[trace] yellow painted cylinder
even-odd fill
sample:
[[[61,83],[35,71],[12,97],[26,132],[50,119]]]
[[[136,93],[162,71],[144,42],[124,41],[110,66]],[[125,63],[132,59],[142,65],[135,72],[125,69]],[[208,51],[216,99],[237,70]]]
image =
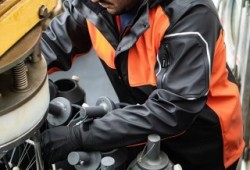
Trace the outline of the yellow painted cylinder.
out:
[[[0,0],[0,57],[19,40],[30,30],[37,24],[40,22],[41,18],[39,15],[39,10],[40,10],[42,6],[46,8],[48,12],[50,12],[56,7],[57,3],[58,0]]]

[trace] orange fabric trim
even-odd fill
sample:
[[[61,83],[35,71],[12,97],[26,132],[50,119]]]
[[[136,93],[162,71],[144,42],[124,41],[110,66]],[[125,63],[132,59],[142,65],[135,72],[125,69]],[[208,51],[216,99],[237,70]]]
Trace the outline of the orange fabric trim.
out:
[[[58,71],[61,71],[61,69],[57,67],[53,67],[49,69],[48,69],[47,73],[50,75],[51,74]]]
[[[119,32],[121,31],[121,29],[120,16],[118,14],[115,18],[116,22]]]
[[[50,75],[51,74],[58,71],[61,71],[61,69],[57,67],[53,67],[49,69],[48,69],[47,73]],[[76,59],[88,53],[89,51],[85,53],[81,53],[74,56],[72,60],[72,65],[76,60]]]
[[[51,67],[53,68],[48,69],[48,74],[51,74],[58,71],[62,71],[60,68],[56,67]],[[88,52],[75,55],[72,60],[72,64],[73,63],[77,60],[76,59],[88,53],[89,51]]]
[[[180,133],[175,135],[171,136],[161,139],[161,141],[163,141],[169,139],[171,139],[182,135],[187,131],[184,131]],[[148,142],[146,141],[144,142],[139,143],[135,144],[132,144],[125,147],[135,147],[139,146],[144,145]]]
[[[98,57],[99,56],[110,68],[115,69],[114,58],[115,60],[115,50],[105,38],[93,24],[89,21],[87,21],[88,28],[89,30],[89,34],[91,35],[91,39],[93,47]]]
[[[75,63],[75,62],[78,58],[87,54],[90,50],[88,52],[77,54],[73,57],[72,62],[72,64]]]
[[[223,151],[224,149],[224,164],[226,168],[236,161],[241,155],[243,151],[245,144],[243,138],[243,127],[242,114],[239,96],[238,88],[236,84],[232,83],[228,80],[228,72],[226,68],[226,51],[224,43],[223,36],[222,32],[217,42],[215,52],[213,63],[211,80],[210,81],[210,89],[207,102],[208,106],[214,110],[217,114],[221,123],[223,140],[224,146]]]
[[[137,42],[134,47],[133,47],[129,50],[128,61],[128,75],[129,83],[131,87],[146,85],[156,85],[155,65],[157,60],[157,55],[160,44],[161,41],[167,28],[169,27],[170,23],[169,24],[169,19],[166,15],[161,7],[157,7],[159,8],[153,9],[151,10],[149,16],[150,14],[149,20],[150,28],[144,32],[144,34],[140,36]]]

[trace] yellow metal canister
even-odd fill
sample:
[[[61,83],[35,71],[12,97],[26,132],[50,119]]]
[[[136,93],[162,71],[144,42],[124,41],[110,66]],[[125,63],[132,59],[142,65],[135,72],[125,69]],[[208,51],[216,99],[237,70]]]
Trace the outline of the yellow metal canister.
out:
[[[41,21],[42,17],[47,13],[49,13],[56,7],[57,3],[58,0],[0,0],[0,57],[19,40],[37,24]]]

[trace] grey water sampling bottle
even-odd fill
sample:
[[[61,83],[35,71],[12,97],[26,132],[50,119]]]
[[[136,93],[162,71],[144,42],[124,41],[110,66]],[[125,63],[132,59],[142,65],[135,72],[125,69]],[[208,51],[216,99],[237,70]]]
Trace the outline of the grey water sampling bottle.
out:
[[[181,166],[178,164],[175,165],[171,162],[166,153],[160,150],[160,141],[161,139],[159,135],[155,134],[152,134],[148,136],[148,140],[147,143],[142,152],[140,152],[135,160],[131,162],[127,170],[182,170]]]

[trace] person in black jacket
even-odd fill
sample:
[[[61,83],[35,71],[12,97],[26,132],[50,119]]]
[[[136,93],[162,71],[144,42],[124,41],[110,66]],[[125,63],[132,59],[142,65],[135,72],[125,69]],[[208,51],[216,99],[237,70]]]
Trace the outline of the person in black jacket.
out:
[[[163,149],[174,163],[180,163],[184,170],[211,170],[234,169],[244,149],[242,115],[237,84],[226,62],[226,50],[223,38],[223,30],[212,0],[199,1],[195,0],[64,0],[64,13],[54,18],[48,27],[43,33],[41,41],[42,52],[48,64],[49,72],[59,69],[67,70],[71,67],[74,56],[87,51],[92,47],[102,62],[104,67],[121,102],[130,103],[127,106],[113,110],[101,118],[93,120],[86,129],[82,125],[71,127],[62,126],[50,129],[43,133],[43,146],[44,152],[50,163],[65,159],[68,153],[78,148],[85,150],[96,150],[103,151],[135,144],[146,141],[148,135],[154,133],[159,134],[163,140],[161,145]]]

